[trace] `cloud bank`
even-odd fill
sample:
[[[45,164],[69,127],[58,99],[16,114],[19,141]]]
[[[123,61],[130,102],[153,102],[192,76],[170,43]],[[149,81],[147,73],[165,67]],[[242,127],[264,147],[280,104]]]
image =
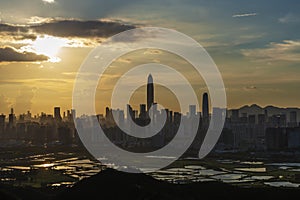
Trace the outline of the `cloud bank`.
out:
[[[266,48],[256,49],[246,49],[242,50],[242,54],[245,56],[254,58],[258,60],[279,61],[300,61],[300,41],[286,40],[282,41],[284,42],[277,43],[273,42],[269,44]]]
[[[37,40],[40,36],[45,35],[61,38],[66,38],[70,40],[70,43],[76,43],[76,40],[84,45],[94,45],[99,43],[101,38],[106,38],[126,30],[135,28],[135,25],[129,25],[119,22],[95,20],[85,21],[73,19],[65,20],[67,19],[49,19],[45,20],[37,19],[39,22],[26,25],[2,24],[0,22],[0,62],[24,62],[47,61],[49,57],[33,51],[24,51],[29,44]]]
[[[48,60],[48,57],[44,55],[40,55],[30,52],[21,52],[16,49],[12,47],[3,47],[1,48],[0,49],[0,62],[31,62],[44,61]]]
[[[43,23],[28,25],[0,24],[0,34],[17,34],[22,35],[31,33],[40,34],[44,34],[61,37],[109,37],[113,35],[121,32],[127,30],[135,28],[135,26],[131,25],[123,24],[119,22],[107,21],[96,20],[84,21],[72,19],[70,20],[56,20],[54,19],[49,21],[49,19],[44,21],[40,20]]]

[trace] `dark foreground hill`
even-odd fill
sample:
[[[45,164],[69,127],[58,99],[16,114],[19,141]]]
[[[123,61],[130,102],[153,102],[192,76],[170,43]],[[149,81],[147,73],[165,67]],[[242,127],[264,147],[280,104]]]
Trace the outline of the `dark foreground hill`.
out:
[[[35,190],[28,188],[9,188],[8,186],[0,187],[0,199],[40,199],[44,200],[49,199],[82,199],[86,200],[91,199],[116,200],[120,199],[124,200],[128,199],[133,200],[177,200],[182,199],[186,200],[205,199],[243,199],[248,198],[285,199],[292,197],[300,197],[300,188],[295,189],[283,188],[272,188],[268,187],[262,188],[242,188],[222,183],[216,182],[197,183],[181,185],[172,184],[154,179],[150,176],[143,174],[132,174],[116,171],[111,169],[107,169],[92,177],[80,181],[71,188],[66,188],[62,190],[50,192],[43,192],[43,190]]]
[[[203,199],[233,199],[256,198],[262,198],[285,199],[292,196],[300,196],[300,189],[276,188],[242,188],[222,183],[216,182],[197,183],[182,185],[177,185],[157,180],[144,174],[131,174],[108,169],[91,178],[80,181],[74,187],[67,190],[58,196],[64,199],[96,199],[115,200],[119,199],[144,200],[177,200],[182,199],[186,200]],[[97,198],[90,198],[94,196]]]

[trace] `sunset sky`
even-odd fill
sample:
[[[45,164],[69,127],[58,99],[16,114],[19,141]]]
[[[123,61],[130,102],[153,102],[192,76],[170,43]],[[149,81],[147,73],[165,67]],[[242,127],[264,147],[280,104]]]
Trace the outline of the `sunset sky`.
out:
[[[75,76],[81,64],[90,51],[110,36],[137,27],[153,26],[169,28],[182,32],[199,42],[209,53],[217,65],[223,78],[226,89],[228,107],[233,108],[255,103],[262,106],[271,105],[286,107],[300,107],[300,3],[292,0],[283,1],[279,0],[254,0],[250,1],[224,0],[209,1],[199,0],[160,0],[142,1],[130,0],[126,1],[116,0],[105,1],[98,0],[0,0],[0,113],[8,113],[11,106],[15,108],[16,113],[23,113],[30,109],[34,113],[46,112],[51,114],[54,106],[61,106],[63,110],[70,109],[72,104],[72,93]],[[120,67],[135,64],[129,57],[120,60],[115,65]],[[172,58],[172,55],[160,54],[157,59],[165,59],[168,64],[168,59],[162,57]],[[146,51],[135,54],[138,60],[147,55]],[[202,94],[205,90],[205,84],[198,92]]]

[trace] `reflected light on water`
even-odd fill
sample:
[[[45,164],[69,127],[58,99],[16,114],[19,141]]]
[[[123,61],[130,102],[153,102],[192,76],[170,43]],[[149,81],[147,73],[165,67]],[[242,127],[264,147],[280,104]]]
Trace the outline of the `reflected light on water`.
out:
[[[266,172],[266,168],[264,167],[260,167],[258,168],[235,168],[235,170],[249,172]]]
[[[54,163],[45,163],[43,164],[33,165],[33,167],[38,168],[49,168],[54,166]]]

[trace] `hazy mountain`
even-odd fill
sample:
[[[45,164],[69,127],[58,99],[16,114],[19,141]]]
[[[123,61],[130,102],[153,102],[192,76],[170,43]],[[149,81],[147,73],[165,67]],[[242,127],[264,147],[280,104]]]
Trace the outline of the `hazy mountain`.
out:
[[[241,117],[243,113],[247,113],[247,115],[253,115],[264,114],[266,110],[269,117],[273,115],[284,114],[287,116],[287,120],[289,121],[290,113],[292,111],[296,111],[297,113],[297,119],[299,122],[300,118],[300,109],[298,108],[282,108],[270,105],[265,107],[262,107],[256,104],[251,104],[253,105],[246,105],[239,108],[239,113]],[[229,111],[230,113],[230,110]]]

